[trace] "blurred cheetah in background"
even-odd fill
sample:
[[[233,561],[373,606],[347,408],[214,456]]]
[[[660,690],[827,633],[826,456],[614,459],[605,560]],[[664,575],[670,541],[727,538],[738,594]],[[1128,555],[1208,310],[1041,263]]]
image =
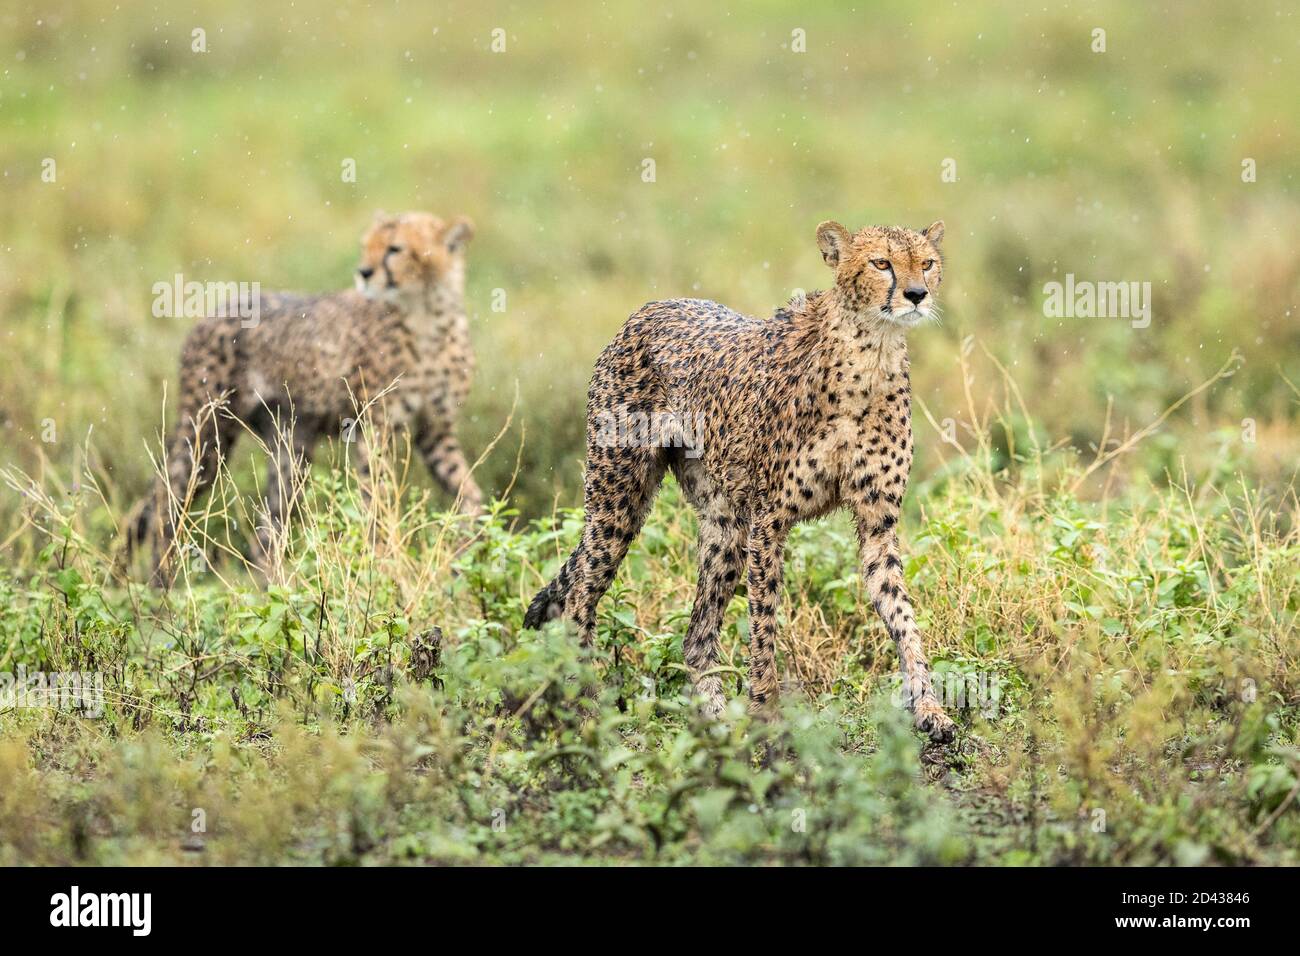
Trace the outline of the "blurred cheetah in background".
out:
[[[464,303],[465,249],[474,229],[464,216],[448,221],[419,211],[392,217],[380,214],[364,236],[355,289],[326,295],[262,294],[259,323],[245,329],[239,316],[203,318],[188,335],[181,353],[179,419],[166,447],[166,483],[160,477],[151,496],[138,505],[129,530],[130,544],[154,537],[154,583],[166,583],[180,513],[215,480],[219,464],[246,426],[271,449],[265,501],[266,521],[257,528],[254,554],[261,564],[299,493],[293,476],[305,473],[320,437],[333,434],[356,441],[358,466],[365,474],[368,460],[363,433],[351,419],[388,386],[395,386],[369,409],[376,434],[405,428],[436,481],[455,496],[462,512],[480,513],[483,500],[456,436],[456,421],[470,386],[474,364]]]
[[[649,303],[631,317],[597,360],[589,391],[584,526],[580,543],[552,581],[533,599],[523,623],[532,629],[561,614],[574,620],[585,644],[594,637],[596,607],[642,526],[666,470],[672,470],[699,519],[699,581],[684,645],[684,659],[708,711],[716,715],[725,705],[718,665],[718,636],[725,609],[746,572],[750,619],[749,666],[751,709],[760,710],[779,693],[774,657],[785,539],[792,525],[846,505],[855,514],[865,587],[899,652],[906,700],[918,728],[940,742],[953,739],[954,727],[934,692],[913,609],[905,590],[896,526],[912,459],[909,364],[904,332],[929,317],[943,272],[941,220],[922,231],[871,226],[852,235],[838,222],[823,222],[816,231],[820,251],[835,274],[834,287],[793,302],[766,321],[742,315],[709,300],[685,299]],[[610,440],[610,419],[680,423],[679,434],[659,434],[656,442]],[[683,447],[688,426],[699,433],[689,451]]]

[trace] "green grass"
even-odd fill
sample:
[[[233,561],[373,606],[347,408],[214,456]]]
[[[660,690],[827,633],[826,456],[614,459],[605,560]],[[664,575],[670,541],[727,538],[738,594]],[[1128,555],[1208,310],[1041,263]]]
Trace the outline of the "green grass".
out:
[[[1293,121],[1300,30],[1288,5],[1095,3],[1059,8],[966,3],[931,12],[903,2],[848,6],[533,3],[271,8],[243,0],[167,7],[73,1],[0,13],[0,469],[0,670],[98,670],[107,678],[104,717],[0,709],[0,862],[565,862],[1294,863],[1300,840],[1297,659],[1300,295],[1300,129]],[[700,725],[682,703],[681,643],[694,583],[693,522],[670,486],[601,611],[600,645],[585,659],[565,633],[520,634],[521,610],[576,535],[586,381],[593,359],[626,316],[649,299],[698,294],[758,315],[830,279],[813,244],[817,222],[922,224],[946,219],[944,322],[912,334],[917,457],[902,530],[907,574],[934,662],[947,683],[997,679],[996,709],[959,708],[960,743],[927,750],[891,702],[896,656],[858,587],[851,526],[841,518],[800,529],[790,542],[781,656],[789,712],[770,725]],[[114,572],[118,522],[148,483],[188,321],[151,317],[151,285],[172,275],[320,291],[348,285],[360,235],[377,207],[472,215],[468,304],[480,368],[463,427],[471,458],[506,430],[479,470],[485,490],[507,500],[475,528],[445,517],[424,476],[394,468],[386,495],[366,506],[326,455],[312,478],[310,502],[267,586],[240,561],[261,465],[247,443],[186,533],[201,557],[165,598]],[[1065,276],[1153,283],[1153,323],[1044,317],[1042,285]],[[740,696],[746,634],[740,597],[723,632],[730,692]],[[434,675],[420,666],[419,637],[438,626],[444,638]],[[206,29],[208,53],[189,52],[192,28]],[[489,52],[492,28],[507,30],[507,52]],[[807,31],[808,53],[789,51],[794,28]],[[358,182],[341,182],[343,159],[357,160]],[[1107,30],[1107,52],[1091,52],[1093,28]]]
[[[1300,838],[1297,682],[1300,540],[1256,499],[1199,475],[1188,487],[1133,489],[1124,503],[1086,503],[1069,491],[1081,468],[1031,455],[1020,478],[992,474],[985,459],[965,458],[925,488],[905,567],[938,678],[962,731],[952,747],[925,747],[895,703],[895,658],[886,633],[856,585],[856,548],[846,520],[802,527],[791,540],[780,656],[786,688],[781,716],[752,725],[743,708],[744,599],[736,598],[722,637],[724,674],[735,705],[720,723],[703,723],[687,699],[680,647],[693,576],[691,519],[671,482],[600,614],[598,645],[586,655],[562,625],[521,633],[522,608],[576,540],[578,513],[513,531],[506,510],[473,527],[431,511],[428,495],[393,485],[364,505],[351,484],[330,476],[313,481],[298,530],[263,588],[234,559],[191,561],[171,594],[116,583],[90,520],[101,508],[91,489],[69,497],[30,490],[33,520],[49,542],[28,570],[0,574],[0,670],[105,673],[105,712],[97,719],[36,707],[0,713],[0,862],[189,863],[725,862],[794,863],[1295,863]],[[219,520],[195,519],[188,532],[198,544]]]

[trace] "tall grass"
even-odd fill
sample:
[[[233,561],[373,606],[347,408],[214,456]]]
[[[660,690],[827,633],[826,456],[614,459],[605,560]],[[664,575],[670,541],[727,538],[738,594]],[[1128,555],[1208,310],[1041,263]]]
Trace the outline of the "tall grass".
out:
[[[780,654],[787,709],[776,720],[752,726],[743,713],[744,595],[734,601],[722,637],[722,667],[737,703],[720,724],[702,723],[689,699],[680,648],[693,582],[692,518],[671,481],[600,612],[598,645],[587,655],[559,623],[540,634],[520,631],[522,608],[575,542],[581,517],[571,510],[522,526],[505,506],[475,523],[435,509],[398,449],[381,459],[366,495],[344,469],[309,476],[298,518],[264,576],[210,542],[230,510],[193,511],[181,529],[181,552],[201,555],[166,593],[119,576],[97,495],[40,484],[11,470],[5,480],[25,495],[24,520],[44,544],[25,571],[0,573],[0,671],[98,671],[106,674],[106,713],[98,720],[36,708],[0,710],[0,764],[11,785],[0,799],[0,844],[8,862],[538,862],[574,858],[620,862],[1294,863],[1297,841],[1300,554],[1295,498],[1264,500],[1239,478],[1189,472],[1170,484],[1135,480],[1099,501],[1077,496],[1088,467],[1066,450],[1019,449],[1015,467],[994,467],[995,445],[986,432],[918,490],[919,512],[909,520],[906,571],[940,686],[962,730],[953,748],[923,747],[898,706],[894,648],[858,585],[855,539],[846,519],[799,527],[790,544]]]

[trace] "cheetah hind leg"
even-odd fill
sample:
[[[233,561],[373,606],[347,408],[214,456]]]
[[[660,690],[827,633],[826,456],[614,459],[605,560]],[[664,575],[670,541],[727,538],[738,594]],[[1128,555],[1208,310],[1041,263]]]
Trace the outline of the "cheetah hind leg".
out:
[[[585,491],[585,517],[581,542],[573,557],[573,580],[565,601],[565,614],[577,625],[581,642],[590,647],[596,636],[596,606],[608,589],[632,542],[640,532],[667,468],[656,448],[610,448],[589,446]]]
[[[594,606],[603,594],[645,519],[664,472],[661,463],[638,454],[633,467],[622,467],[607,450],[601,449],[599,454],[592,454],[586,479],[586,505],[582,538],[556,576],[534,596],[525,613],[523,623],[525,629],[535,630],[567,613],[579,624],[584,643],[589,642],[594,624]],[[583,621],[591,618],[591,626],[583,628]]]
[[[572,553],[556,576],[534,596],[526,611],[523,621],[523,629],[538,630],[546,623],[562,616],[567,596],[572,584],[575,567],[580,557],[580,548]]]

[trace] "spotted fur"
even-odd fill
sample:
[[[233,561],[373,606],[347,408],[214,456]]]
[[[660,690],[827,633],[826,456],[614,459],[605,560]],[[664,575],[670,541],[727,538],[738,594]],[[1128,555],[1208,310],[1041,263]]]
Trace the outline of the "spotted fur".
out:
[[[942,221],[922,231],[871,226],[854,234],[829,221],[817,230],[818,245],[836,277],[832,288],[796,301],[767,320],[747,317],[709,300],[685,299],[650,303],[631,316],[597,361],[588,395],[585,519],[581,540],[554,580],[535,597],[525,616],[529,628],[562,614],[575,622],[584,643],[593,640],[596,607],[639,531],[666,472],[671,470],[699,518],[699,581],[684,643],[684,659],[707,711],[718,714],[724,704],[717,639],[725,610],[743,577],[747,580],[750,621],[749,674],[751,709],[761,710],[778,695],[775,655],[784,545],[791,526],[846,506],[857,520],[862,572],[868,593],[898,648],[906,698],[918,727],[937,740],[950,740],[955,728],[936,698],[899,555],[898,520],[912,458],[908,358],[904,332],[929,316],[942,277]],[[681,436],[659,428],[656,443],[611,440],[609,420],[654,418],[684,425]],[[696,431],[694,447],[685,447],[685,431]]]
[[[166,476],[137,508],[130,531],[135,544],[154,538],[154,581],[166,584],[179,513],[214,481],[219,465],[245,427],[260,437],[272,451],[264,505],[267,521],[256,530],[256,557],[263,562],[298,494],[296,476],[304,472],[321,437],[332,436],[355,442],[356,458],[363,475],[369,470],[364,430],[354,423],[359,409],[368,407],[375,435],[405,429],[435,479],[470,513],[480,512],[483,501],[456,436],[457,416],[469,390],[474,365],[464,304],[465,246],[473,234],[472,224],[463,217],[447,222],[424,212],[391,217],[381,214],[364,236],[355,289],[326,295],[261,294],[258,322],[250,327],[238,316],[210,316],[199,321],[186,339],[181,353],[179,420],[167,443]]]

